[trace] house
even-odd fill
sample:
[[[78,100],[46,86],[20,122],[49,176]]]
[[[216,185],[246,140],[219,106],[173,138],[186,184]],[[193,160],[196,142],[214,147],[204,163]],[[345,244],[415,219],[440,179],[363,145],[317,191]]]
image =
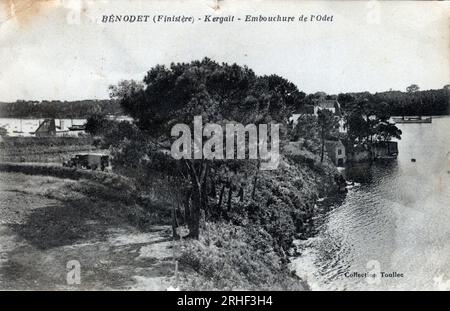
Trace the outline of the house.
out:
[[[340,117],[342,116],[342,112],[340,104],[337,99],[327,99],[321,98],[316,101],[316,102],[314,106],[314,115],[316,115],[317,116],[319,111],[322,110],[327,110],[331,111],[334,115]]]
[[[346,153],[344,144],[339,140],[326,140],[325,143],[325,148],[328,155],[334,164],[338,166],[344,166],[346,162]]]
[[[55,119],[45,119],[39,126],[35,132],[34,133],[36,137],[52,137],[56,136],[56,130]]]
[[[345,133],[348,131],[347,130],[343,116],[343,112],[341,108],[340,103],[335,99],[327,99],[321,98],[316,101],[316,103],[314,106],[314,115],[317,116],[319,111],[322,110],[328,110],[333,113],[339,124],[339,132],[341,133]]]
[[[319,111],[325,109],[330,111],[333,113],[339,124],[339,129],[338,129],[340,133],[346,133],[347,131],[346,125],[343,116],[343,110],[342,110],[339,102],[335,99],[326,99],[322,97],[314,101],[314,105],[306,105],[304,106],[290,117],[289,120],[295,126],[297,123],[300,116],[305,115],[313,115],[317,117]]]

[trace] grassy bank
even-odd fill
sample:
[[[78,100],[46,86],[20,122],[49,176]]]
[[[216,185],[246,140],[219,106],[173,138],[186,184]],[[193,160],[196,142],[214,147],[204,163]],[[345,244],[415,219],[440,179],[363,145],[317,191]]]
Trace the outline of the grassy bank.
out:
[[[65,159],[76,153],[93,151],[97,149],[93,145],[93,139],[90,137],[28,137],[4,137],[0,143],[0,161],[7,162],[56,162],[60,163]]]
[[[112,181],[127,180],[125,177],[105,172],[77,169],[75,168],[63,167],[62,164],[40,163],[11,163],[8,162],[4,163],[0,163],[0,171],[7,172],[16,172],[31,175],[38,175],[51,176],[76,180],[83,179],[81,178],[95,180],[101,182],[109,183],[108,180],[111,179]]]
[[[288,269],[289,257],[293,240],[297,238],[306,238],[315,234],[316,229],[314,219],[318,212],[315,208],[315,201],[322,196],[337,192],[336,177],[337,172],[333,165],[327,161],[320,163],[316,156],[303,152],[286,157],[275,171],[261,171],[258,181],[258,189],[254,199],[241,201],[233,196],[227,219],[210,219],[202,215],[200,240],[176,241],[176,256],[180,265],[180,287],[186,290],[237,289],[248,290],[304,290],[308,287]],[[52,176],[77,181],[44,193],[49,198],[64,201],[73,201],[76,193],[80,195],[81,201],[76,201],[83,206],[95,206],[96,213],[108,220],[109,215],[114,215],[114,223],[130,223],[141,231],[145,231],[153,225],[170,225],[174,203],[155,189],[146,189],[134,184],[134,180],[116,174],[94,171],[72,169],[54,165],[38,164],[3,163],[0,167],[0,171],[34,175]],[[244,191],[250,193],[250,184]],[[97,202],[109,202],[100,206]]]
[[[66,185],[73,188],[62,189],[58,193],[64,196],[64,189],[69,193],[79,192],[86,196],[90,196],[94,200],[102,200],[122,203],[126,205],[130,205],[130,212],[140,216],[135,218],[136,223],[149,224],[161,224],[166,225],[171,223],[171,206],[157,198],[148,199],[148,194],[142,191],[138,191],[134,181],[124,176],[109,172],[95,171],[64,167],[60,165],[56,165],[43,163],[0,163],[0,172],[11,173],[17,173],[34,176],[46,176],[77,181],[76,183]]]
[[[326,161],[322,163],[314,157],[310,157],[306,154],[303,161],[289,159],[282,163],[278,170],[262,173],[259,187],[270,196],[263,199],[264,193],[258,199],[259,204],[246,204],[234,202],[229,222],[223,220],[216,222],[206,221],[202,223],[202,232],[199,240],[190,240],[181,242],[179,260],[183,271],[182,288],[206,290],[216,289],[221,290],[307,290],[308,286],[292,272],[288,268],[289,256],[295,254],[292,243],[295,238],[305,239],[314,235],[318,231],[313,218],[320,213],[315,206],[316,200],[321,196],[337,194],[339,189],[335,178],[338,174],[334,166]]]
[[[206,223],[203,227],[203,233],[199,240],[191,240],[179,243],[180,254],[178,258],[181,269],[181,281],[180,288],[188,290],[307,290],[309,286],[288,269],[285,260],[272,247],[273,241],[271,236],[256,226],[250,226],[246,227],[233,225],[232,223],[222,222],[219,223]]]

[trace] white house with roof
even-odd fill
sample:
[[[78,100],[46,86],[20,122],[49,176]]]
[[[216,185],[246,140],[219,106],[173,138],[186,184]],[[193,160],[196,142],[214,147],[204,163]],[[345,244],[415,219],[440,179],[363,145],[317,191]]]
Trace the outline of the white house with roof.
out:
[[[347,129],[345,125],[345,121],[343,117],[343,112],[341,108],[340,104],[337,99],[326,99],[320,98],[314,106],[314,115],[316,115],[317,116],[319,111],[322,110],[328,110],[333,113],[336,119],[338,119],[339,127],[339,132],[342,133],[346,133]]]
[[[317,115],[320,110],[325,110],[325,109],[330,111],[336,116],[341,116],[341,110],[340,103],[335,99],[319,99],[314,106],[314,115],[318,116]]]
[[[326,99],[322,97],[315,101],[314,105],[309,111],[305,111],[302,113],[293,114],[289,120],[293,122],[294,126],[297,122],[299,117],[303,114],[312,114],[317,117],[319,111],[324,110],[328,110],[333,113],[336,119],[338,119],[339,125],[339,133],[346,133],[347,129],[345,125],[345,121],[343,117],[343,112],[341,108],[340,104],[337,99]]]

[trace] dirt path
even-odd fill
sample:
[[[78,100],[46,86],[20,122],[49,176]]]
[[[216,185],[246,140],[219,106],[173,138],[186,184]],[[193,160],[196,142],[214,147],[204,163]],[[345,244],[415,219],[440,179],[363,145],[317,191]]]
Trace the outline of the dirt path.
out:
[[[129,221],[127,214],[115,212],[119,209],[117,203],[95,198],[92,194],[86,195],[79,188],[79,181],[41,176],[31,176],[18,173],[0,173],[0,289],[13,290],[25,289],[56,290],[66,289],[79,290],[166,290],[173,282],[173,270],[170,226],[148,226],[145,231],[140,230]],[[80,265],[80,284],[68,284],[67,279],[68,273],[75,281],[76,265],[78,261]]]

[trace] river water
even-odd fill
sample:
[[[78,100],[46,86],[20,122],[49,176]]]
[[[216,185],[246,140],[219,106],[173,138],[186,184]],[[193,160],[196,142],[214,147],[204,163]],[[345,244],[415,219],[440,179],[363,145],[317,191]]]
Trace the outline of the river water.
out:
[[[345,198],[321,203],[332,205],[331,211],[315,220],[319,225],[319,232],[316,237],[303,241],[297,241],[301,256],[293,260],[293,265],[298,275],[307,281],[313,290],[450,290],[450,117],[433,118],[433,124],[397,124],[403,132],[402,138],[399,142],[399,158],[390,163],[361,166],[346,169],[347,178],[359,181],[360,185],[350,189]],[[390,277],[381,277],[381,272],[390,273]]]

